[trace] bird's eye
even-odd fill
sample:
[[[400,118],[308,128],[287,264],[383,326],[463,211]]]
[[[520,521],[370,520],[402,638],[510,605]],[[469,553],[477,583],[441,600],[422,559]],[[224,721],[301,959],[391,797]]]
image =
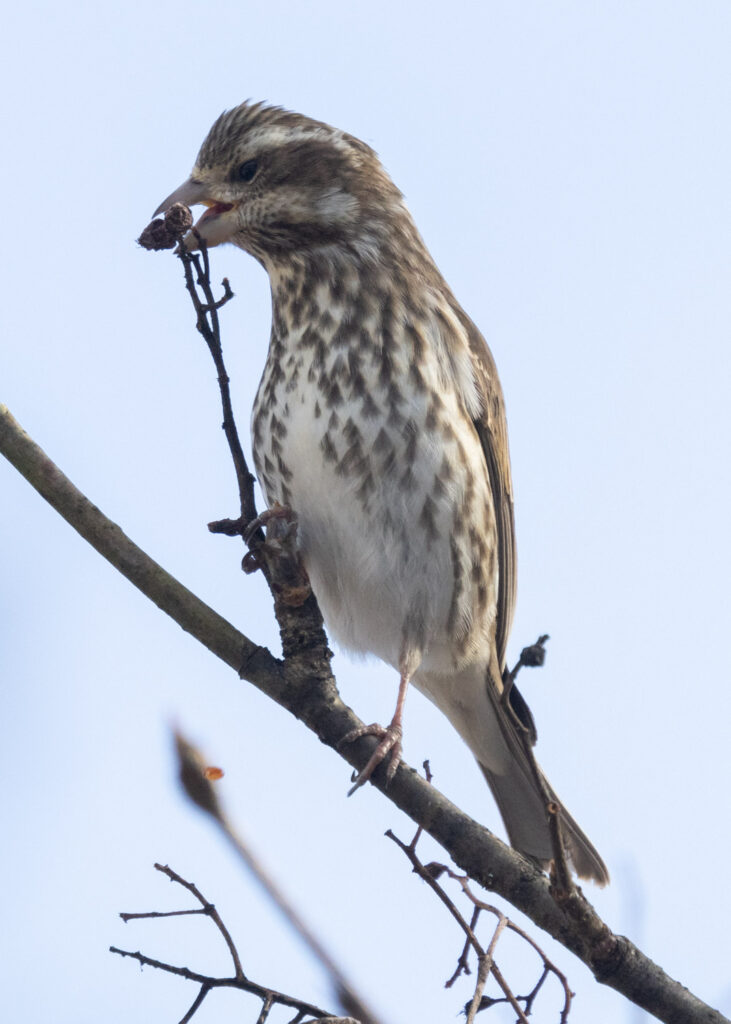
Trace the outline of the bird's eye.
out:
[[[258,164],[257,160],[252,159],[246,161],[240,165],[237,172],[237,176],[239,180],[248,183],[252,181],[256,175],[258,170]]]

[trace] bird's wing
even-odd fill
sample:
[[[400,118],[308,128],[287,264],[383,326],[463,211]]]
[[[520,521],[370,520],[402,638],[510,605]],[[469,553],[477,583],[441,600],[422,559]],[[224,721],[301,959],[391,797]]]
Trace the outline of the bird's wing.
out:
[[[475,326],[464,313],[460,311],[463,324],[468,333],[476,381],[482,400],[482,415],[473,422],[485,455],[492,495],[496,522],[499,577],[496,630],[496,644],[500,668],[504,667],[507,647],[516,601],[517,579],[514,508],[505,405],[495,363],[486,342]]]

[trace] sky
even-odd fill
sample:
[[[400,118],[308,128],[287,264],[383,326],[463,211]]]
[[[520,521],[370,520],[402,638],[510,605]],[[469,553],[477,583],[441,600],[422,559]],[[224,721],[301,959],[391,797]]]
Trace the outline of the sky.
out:
[[[277,632],[263,582],[241,574],[238,542],[208,534],[206,522],[237,513],[235,479],[226,453],[212,363],[195,331],[178,261],[134,245],[157,204],[186,178],[207,129],[220,112],[248,98],[269,100],[339,126],[373,145],[401,190],[441,270],[493,349],[506,396],[516,500],[519,589],[509,660],[542,632],[551,636],[546,667],[522,680],[539,727],[538,757],[555,787],[602,853],[614,880],[606,891],[586,890],[605,919],[707,1002],[731,1014],[727,948],[731,901],[724,873],[731,837],[729,786],[730,354],[731,8],[727,2],[522,2],[260,4],[153,0],[146,5],[26,3],[6,12],[2,87],[4,227],[0,399],[79,488],[153,557],[254,640],[277,650]],[[186,804],[175,783],[169,729],[177,723],[226,773],[218,792],[242,832],[388,1024],[453,1020],[471,993],[469,982],[444,991],[462,946],[451,922],[383,832],[412,836],[409,820],[369,787],[346,801],[350,771],[337,755],[197,645],[90,549],[7,464],[0,460],[0,767],[4,784],[0,964],[5,1018],[29,1024],[180,1020],[195,995],[192,985],[109,955],[111,943],[202,971],[229,972],[224,945],[201,918],[121,923],[117,913],[189,906],[151,866],[160,860],[195,882],[224,916],[251,978],[335,1009],[326,980],[200,814]],[[227,246],[212,253],[214,279],[229,276],[237,298],[223,314],[224,347],[243,434],[269,339],[269,291],[262,268]],[[429,757],[440,789],[501,836],[499,817],[475,763],[445,719],[415,692],[406,704],[405,757],[414,766]],[[646,1018],[530,925],[577,992],[571,1021],[636,1024]],[[336,655],[335,668],[344,698],[365,722],[390,719],[398,681],[386,666]],[[256,1020],[256,1006],[224,992],[209,996],[195,1022]],[[520,991],[531,985],[536,966],[506,942],[496,959]],[[558,1020],[555,990],[536,1005],[536,1020]],[[425,840],[425,859],[445,857]],[[498,1006],[487,1020],[511,1020]]]

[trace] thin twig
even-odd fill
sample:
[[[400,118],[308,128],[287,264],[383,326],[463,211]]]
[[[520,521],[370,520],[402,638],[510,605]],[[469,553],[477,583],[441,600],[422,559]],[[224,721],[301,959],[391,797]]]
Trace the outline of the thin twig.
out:
[[[261,1011],[257,1020],[257,1024],[264,1024],[268,1016],[270,1011],[273,1004],[273,1000],[270,995],[268,998],[264,1000]]]
[[[203,895],[194,883],[187,881],[169,867],[155,863],[155,869],[166,875],[173,882],[182,886],[202,904],[203,912],[214,922],[226,941],[235,967],[235,975],[229,978],[216,978],[193,971],[186,967],[180,967],[151,958],[138,951],[127,951],[111,945],[110,952],[136,960],[142,966],[152,967],[198,983],[201,987],[193,1003],[179,1024],[188,1024],[212,988],[226,987],[239,989],[262,999],[262,1011],[258,1019],[264,1021],[273,1005],[281,1005],[297,1010],[298,1014],[313,1016],[317,1019],[332,1017],[330,1013],[304,1001],[255,983],[246,977],[241,965],[239,955],[231,936],[215,908]],[[125,919],[166,916],[155,912],[145,914],[121,915]]]
[[[478,961],[478,971],[475,989],[472,999],[466,1010],[466,1024],[474,1024],[476,1016],[480,1009],[484,990],[491,971],[494,967],[492,957],[483,954]]]
[[[507,1001],[518,1015],[518,1021],[525,1024],[537,994],[549,973],[555,974],[564,989],[564,1005],[560,1021],[565,1024],[573,996],[566,978],[531,937],[497,908],[478,899],[471,890],[469,876],[456,874],[445,865],[434,863],[424,865],[416,853],[416,845],[420,836],[419,828],[409,844],[404,843],[389,830],[385,835],[394,841],[408,858],[415,873],[426,882],[453,916],[467,938],[455,971],[444,987],[450,987],[461,974],[468,972],[467,959],[470,947],[478,958],[478,972],[473,997],[465,1008],[468,1024],[473,1021],[478,1011],[495,1002]],[[525,997],[515,995],[494,960],[494,952],[500,936],[506,928],[516,933],[534,949],[543,962],[542,974],[533,990]],[[464,894],[474,906],[469,925],[438,880],[444,874],[458,882]],[[476,928],[481,911],[489,912],[498,919],[488,949],[484,950],[476,936]],[[483,996],[484,987],[491,972],[504,996],[498,1000]]]
[[[435,865],[423,865],[417,856],[411,844],[404,844],[389,828],[384,835],[389,838],[401,848],[411,862],[414,872],[429,885],[457,922],[476,952],[481,953],[482,949],[471,928],[447,894],[439,884],[436,879]],[[449,870],[440,865],[436,866],[443,870]]]
[[[208,915],[209,911],[205,908],[192,908],[194,909],[163,912],[155,911],[140,913],[120,913],[119,916],[125,923],[134,920],[149,918],[163,918],[181,916],[204,915]]]
[[[468,975],[472,973],[468,962],[468,957],[471,946],[471,940],[467,934],[464,946],[459,958],[453,975],[449,978],[445,984],[445,988],[450,988],[462,974]],[[470,929],[474,932],[476,926],[481,912],[478,908],[474,908],[470,925]]]
[[[180,885],[186,889],[201,903],[204,913],[212,919],[225,941],[231,955],[237,979],[246,979],[243,971],[238,952],[231,936],[213,904],[209,903],[194,884],[185,880],[168,866],[155,863],[154,866],[156,870],[166,875],[171,881]]]
[[[465,935],[469,944],[475,952],[478,958],[478,963],[482,962],[485,952],[475,934],[473,927],[468,924],[454,903],[437,880],[438,876],[445,871],[451,876],[457,878],[445,866],[433,864],[424,865],[416,855],[414,839],[409,845],[403,843],[390,829],[384,834],[397,844],[407,856],[412,865],[414,872],[428,884],[455,919]],[[507,984],[502,978],[502,983],[498,981],[503,989],[505,996],[517,1012],[521,1012],[520,1008]],[[478,972],[476,991],[480,989],[482,975]],[[493,970],[494,977],[498,980],[498,971]],[[472,919],[476,921],[476,915]]]
[[[563,973],[548,957],[544,951],[532,937],[523,929],[507,917],[497,908],[477,898],[471,889],[469,876],[459,875],[445,867],[445,871],[449,877],[457,881],[460,885],[464,894],[472,903],[476,909],[486,911],[495,915],[502,924],[500,931],[504,927],[516,934],[536,952],[543,962],[543,972],[537,984],[528,997],[516,997],[516,999],[530,1001],[531,1005],[548,972],[553,974],[562,985],[564,992],[564,1007],[562,1013],[562,1021],[567,1018],[573,995],[566,977]],[[531,1008],[526,1005],[526,1016]]]
[[[211,986],[205,982],[201,987],[194,1001],[189,1009],[179,1023],[180,1024],[188,1024],[208,994],[211,990]]]
[[[142,966],[149,966],[201,984],[208,983],[217,987],[222,986],[240,987],[247,991],[253,991],[255,995],[268,991],[252,982],[249,989],[249,983],[239,983],[239,979],[234,978],[226,979],[213,979],[184,967],[175,966],[149,957],[138,951],[123,950],[115,946],[109,946],[109,952],[136,960]]]
[[[227,978],[215,978],[200,974],[185,967],[180,967],[148,957],[138,951],[123,950],[111,945],[109,951],[118,955],[136,960],[142,966],[148,966],[206,986],[210,989],[217,988],[233,988],[252,994],[263,1000],[271,998],[279,1005],[285,1006],[311,1015],[317,1019],[332,1017],[331,1013],[299,999],[260,985],[250,980],[233,977]]]
[[[249,469],[240,440],[234,417],[228,377],[223,357],[218,310],[234,296],[227,278],[223,279],[224,296],[218,300],[214,298],[210,280],[210,267],[207,245],[194,230],[200,246],[200,256],[179,245],[177,254],[183,265],[186,285],[197,316],[196,327],[203,337],[213,359],[217,374],[223,413],[223,427],[234,465],[238,486],[242,529],[257,516],[254,492],[255,478]],[[205,301],[201,301],[197,288],[202,292]]]

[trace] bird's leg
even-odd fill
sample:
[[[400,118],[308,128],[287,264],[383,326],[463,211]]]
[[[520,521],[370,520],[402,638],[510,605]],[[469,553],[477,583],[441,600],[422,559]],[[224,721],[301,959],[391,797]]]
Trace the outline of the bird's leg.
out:
[[[387,783],[391,781],[401,760],[403,727],[402,726],[403,710],[410,681],[416,666],[411,667],[408,663],[408,659],[403,657],[400,666],[400,681],[396,707],[391,723],[385,728],[377,723],[359,727],[347,733],[338,745],[339,748],[366,735],[373,735],[381,739],[379,744],[363,770],[358,774],[352,787],[347,795],[351,795],[368,781],[376,768],[388,757],[386,776]]]
[[[281,519],[291,523],[297,523],[296,515],[290,507],[274,501],[271,507],[264,510],[246,525],[243,536],[244,541],[249,543],[252,539],[257,530],[270,524],[272,520]]]

